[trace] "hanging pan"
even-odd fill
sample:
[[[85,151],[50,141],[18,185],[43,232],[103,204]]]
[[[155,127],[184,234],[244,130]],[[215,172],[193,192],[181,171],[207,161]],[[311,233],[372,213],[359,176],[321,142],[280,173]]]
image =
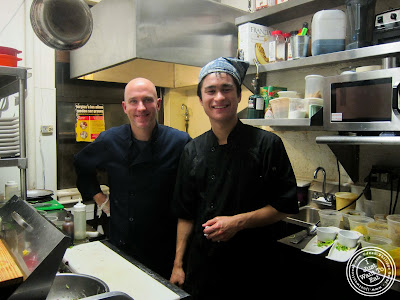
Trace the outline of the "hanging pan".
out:
[[[31,24],[35,33],[43,43],[52,48],[58,50],[73,50],[82,47],[88,40],[92,34],[93,26],[93,20],[91,12],[84,0],[34,0],[31,6],[30,14]]]

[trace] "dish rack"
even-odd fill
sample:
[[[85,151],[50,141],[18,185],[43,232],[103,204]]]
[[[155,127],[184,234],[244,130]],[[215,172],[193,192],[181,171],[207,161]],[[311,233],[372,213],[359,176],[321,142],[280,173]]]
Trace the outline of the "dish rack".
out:
[[[18,167],[20,170],[20,178],[21,198],[26,201],[27,197],[27,178],[26,174],[27,164],[26,152],[25,107],[26,85],[28,76],[27,68],[17,67],[10,67],[0,66],[0,99],[5,98],[18,92],[19,102],[19,119],[15,118],[12,120],[8,120],[5,122],[10,122],[18,128],[19,136],[19,156],[15,155],[12,155],[0,158],[0,167]],[[11,138],[17,139],[18,141],[18,134],[14,134]],[[14,154],[18,154],[17,150]]]

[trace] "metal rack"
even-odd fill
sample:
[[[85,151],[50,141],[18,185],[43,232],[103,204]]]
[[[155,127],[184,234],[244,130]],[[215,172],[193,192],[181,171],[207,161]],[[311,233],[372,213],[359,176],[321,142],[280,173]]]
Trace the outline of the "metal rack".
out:
[[[17,93],[19,94],[19,129],[20,151],[20,156],[13,158],[4,158],[0,159],[0,167],[18,167],[20,170],[20,177],[21,197],[23,200],[27,200],[27,178],[26,174],[27,164],[26,152],[25,117],[25,106],[26,84],[28,76],[27,68],[15,67],[8,67],[0,66],[0,98],[2,98]]]

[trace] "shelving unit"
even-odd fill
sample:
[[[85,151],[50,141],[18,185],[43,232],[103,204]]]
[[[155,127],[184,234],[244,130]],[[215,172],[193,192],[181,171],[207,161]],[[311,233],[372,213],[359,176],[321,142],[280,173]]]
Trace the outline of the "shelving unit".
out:
[[[297,69],[310,68],[325,65],[333,65],[345,62],[353,62],[373,58],[400,57],[400,42],[390,43],[343,51],[314,56],[307,57],[295,60],[271,63],[259,66],[259,72],[261,76],[271,72],[277,72]],[[289,1],[236,18],[235,23],[237,26],[249,22],[272,27],[276,24],[303,17],[324,9],[331,9],[345,4],[345,0],[333,0],[329,1],[319,0],[298,0],[294,1]],[[309,130],[317,125],[318,129],[322,127],[322,122],[315,124],[308,119],[275,119],[271,120],[257,119],[253,120],[247,119],[241,119],[243,123],[255,126],[267,126],[285,129],[292,127],[296,130]],[[252,64],[247,73],[249,75],[256,74],[256,67]]]
[[[0,66],[0,98],[6,97],[13,94],[18,93],[19,95],[19,129],[20,151],[20,156],[13,158],[0,158],[0,167],[18,167],[20,170],[20,178],[21,198],[26,201],[27,197],[27,182],[26,171],[27,167],[25,125],[25,97],[26,83],[28,76],[27,68],[9,67]]]

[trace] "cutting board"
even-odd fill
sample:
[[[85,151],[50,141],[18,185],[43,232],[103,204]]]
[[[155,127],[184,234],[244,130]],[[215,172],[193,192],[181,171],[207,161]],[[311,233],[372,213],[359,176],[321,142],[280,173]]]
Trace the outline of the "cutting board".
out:
[[[39,207],[34,207],[38,210],[48,211],[53,210],[62,209],[65,207],[57,201],[53,199],[51,200],[46,202],[38,203]],[[48,203],[48,206],[39,206],[43,204],[43,205],[47,205]]]
[[[177,300],[181,297],[143,271],[115,252],[99,241],[96,241],[75,246],[66,250],[63,261],[68,263],[69,268],[76,273],[80,273],[94,276],[104,281],[109,287],[111,291],[117,291],[124,292],[136,300],[154,299],[161,300]]]
[[[0,288],[12,285],[21,283],[23,280],[23,274],[7,249],[5,245],[1,239],[0,242]]]

